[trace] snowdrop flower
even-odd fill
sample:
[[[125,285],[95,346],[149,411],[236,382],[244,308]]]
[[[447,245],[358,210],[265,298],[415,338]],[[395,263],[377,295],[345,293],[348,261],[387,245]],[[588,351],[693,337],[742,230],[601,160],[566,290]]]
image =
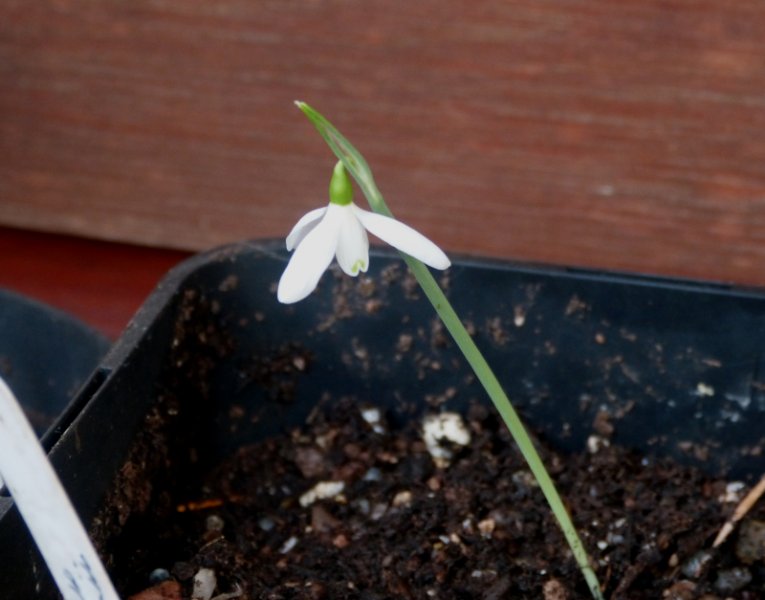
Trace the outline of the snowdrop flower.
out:
[[[279,282],[277,293],[278,300],[286,304],[298,302],[308,296],[316,287],[322,275],[335,256],[340,267],[346,274],[354,276],[367,271],[369,259],[369,244],[367,231],[401,251],[434,268],[446,270],[451,264],[447,256],[432,242],[410,227],[394,219],[361,209],[353,203],[351,182],[342,163],[338,162],[334,169],[329,188],[330,202],[328,206],[310,211],[300,219],[286,238],[286,246],[289,251],[295,250]]]

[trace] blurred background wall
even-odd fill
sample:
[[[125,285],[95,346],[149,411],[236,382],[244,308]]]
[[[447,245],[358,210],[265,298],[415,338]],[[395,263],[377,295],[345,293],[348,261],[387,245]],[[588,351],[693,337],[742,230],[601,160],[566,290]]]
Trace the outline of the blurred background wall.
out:
[[[519,0],[501,2],[442,0],[223,0],[216,2],[180,0],[0,0],[0,225],[195,251],[242,238],[282,237],[303,212],[325,203],[333,156],[291,101],[304,99],[331,119],[366,156],[393,212],[451,251],[542,262],[765,285],[765,5],[759,0],[729,2],[677,0]]]

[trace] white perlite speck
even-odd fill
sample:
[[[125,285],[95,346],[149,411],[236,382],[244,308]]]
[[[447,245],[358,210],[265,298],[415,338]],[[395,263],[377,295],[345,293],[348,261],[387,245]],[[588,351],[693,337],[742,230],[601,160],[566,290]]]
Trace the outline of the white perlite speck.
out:
[[[586,445],[587,449],[590,454],[594,454],[598,453],[601,449],[609,447],[610,443],[608,439],[601,436],[596,435],[592,435],[587,438]]]
[[[736,503],[740,502],[746,487],[745,483],[741,481],[735,481],[727,484],[725,488],[725,492],[718,497],[718,501],[721,503]]]
[[[298,541],[297,537],[293,536],[287,539],[281,547],[279,551],[282,554],[286,554],[290,552],[297,545]]]
[[[318,483],[312,488],[301,495],[299,499],[299,503],[303,507],[309,506],[318,500],[333,498],[342,493],[344,489],[344,482],[340,481],[324,481]]]
[[[375,433],[381,434],[385,432],[385,429],[382,424],[381,420],[382,416],[379,408],[371,407],[361,408],[362,418],[370,425]]]
[[[443,443],[445,442],[462,446],[469,445],[471,438],[470,433],[461,416],[453,412],[446,412],[436,415],[427,415],[423,420],[422,434],[424,442],[436,465],[440,468],[447,468],[453,456],[452,450]]]

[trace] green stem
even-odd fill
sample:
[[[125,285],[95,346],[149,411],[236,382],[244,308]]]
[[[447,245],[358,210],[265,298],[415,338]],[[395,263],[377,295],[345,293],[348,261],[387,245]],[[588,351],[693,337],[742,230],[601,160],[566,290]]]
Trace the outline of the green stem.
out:
[[[431,273],[423,263],[403,253],[404,259],[441,319],[477,376],[512,435],[538,483],[567,541],[593,596],[597,600],[603,599],[598,580],[590,564],[587,553],[556,488],[518,415],[493,372]],[[298,106],[317,128],[319,132],[362,189],[372,209],[379,214],[393,217],[374,181],[371,170],[362,156],[344,136],[323,116],[305,103],[297,102]]]

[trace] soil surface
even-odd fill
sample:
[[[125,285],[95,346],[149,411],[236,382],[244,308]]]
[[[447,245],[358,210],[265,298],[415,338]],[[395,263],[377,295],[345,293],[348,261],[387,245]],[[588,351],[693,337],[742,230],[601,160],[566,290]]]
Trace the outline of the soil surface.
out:
[[[302,428],[242,449],[212,472],[198,474],[198,486],[130,518],[125,530],[152,531],[152,546],[121,551],[123,590],[142,599],[191,598],[194,577],[202,568],[211,569],[217,582],[206,597],[264,599],[422,598],[467,599],[533,598],[547,600],[590,598],[576,565],[540,491],[508,434],[492,410],[477,406],[467,414],[424,423],[421,419],[394,431],[374,409],[346,400],[318,406]],[[759,502],[720,549],[712,550],[712,540],[749,487],[742,484],[710,478],[689,467],[645,458],[608,443],[609,423],[596,423],[597,436],[592,437],[585,453],[563,456],[540,446],[547,465],[569,507],[608,599],[765,599],[765,506]],[[163,578],[179,582],[179,586],[158,585]]]

